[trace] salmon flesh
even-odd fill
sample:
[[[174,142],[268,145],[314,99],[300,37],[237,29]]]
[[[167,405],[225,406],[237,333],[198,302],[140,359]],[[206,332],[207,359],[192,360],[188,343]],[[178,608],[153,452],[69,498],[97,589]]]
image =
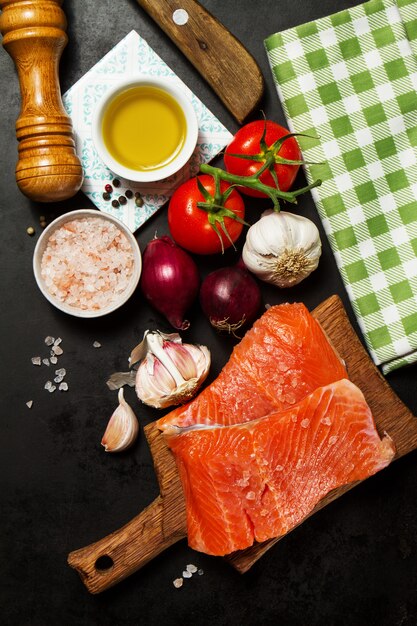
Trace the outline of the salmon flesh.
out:
[[[189,403],[172,411],[166,416],[157,421],[157,426],[163,433],[175,432],[177,427],[186,427],[194,424],[219,425],[237,424],[261,417],[273,411],[291,407],[320,386],[348,377],[345,367],[321,327],[303,304],[283,304],[269,308],[256,322],[234,349],[229,360],[215,381]]]
[[[260,542],[286,534],[304,519],[324,496],[337,487],[368,477],[389,464],[396,451],[388,434],[381,440],[377,432],[371,412],[360,390],[348,380],[341,380],[315,390],[293,407],[271,413],[265,417],[245,423],[227,426],[195,426],[187,428],[180,434],[167,437],[168,444],[175,455],[186,499],[188,543],[193,549],[212,555],[224,555],[250,546],[256,541]]]
[[[393,442],[387,435],[380,439],[370,410],[360,390],[348,380],[346,368],[319,324],[302,304],[284,304],[269,308],[234,349],[228,362],[216,380],[189,403],[172,411],[157,423],[176,459],[186,500],[188,543],[194,549],[213,555],[224,555],[285,534],[302,521],[325,495],[335,488],[368,477],[389,464],[395,453]]]

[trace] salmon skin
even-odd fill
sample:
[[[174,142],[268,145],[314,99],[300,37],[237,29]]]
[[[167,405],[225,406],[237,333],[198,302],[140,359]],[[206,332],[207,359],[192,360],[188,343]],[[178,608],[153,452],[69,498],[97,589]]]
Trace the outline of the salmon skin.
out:
[[[245,422],[294,405],[317,388],[348,376],[343,363],[329,342],[319,323],[313,318],[305,306],[297,303],[273,306],[262,315],[234,349],[230,358],[217,379],[188,404],[176,409],[157,421],[158,428],[166,434],[194,424],[213,425],[227,425]]]
[[[348,380],[341,380],[327,386],[319,388],[290,408],[244,424],[225,426],[192,426],[166,438],[169,446],[175,455],[186,499],[188,538],[189,546],[204,553],[220,556],[287,533],[303,520],[323,497],[337,487],[366,478],[388,465],[394,456],[395,448],[388,434],[381,440],[377,432],[371,412],[360,390]]]

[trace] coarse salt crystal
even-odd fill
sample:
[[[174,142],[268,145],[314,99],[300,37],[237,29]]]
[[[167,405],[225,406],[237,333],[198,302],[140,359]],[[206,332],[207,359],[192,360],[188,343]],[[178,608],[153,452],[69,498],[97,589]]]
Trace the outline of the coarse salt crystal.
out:
[[[197,572],[199,576],[202,576],[204,574],[204,570],[203,569],[199,569],[198,572]]]
[[[40,356],[36,356],[31,358],[31,361],[33,365],[40,366],[42,361]]]
[[[31,408],[33,404],[33,400],[29,400],[31,401],[26,402],[26,406],[30,409]]]
[[[44,388],[45,390],[49,390],[52,385],[52,381],[49,380],[45,383]]]
[[[66,369],[64,368],[60,368],[55,371],[55,375],[65,377],[66,373]]]
[[[56,390],[56,386],[54,385],[52,385],[52,386],[48,388],[48,391],[51,393],[55,391]]]
[[[197,572],[197,567],[193,564],[189,564],[186,566],[186,570],[192,574]]]
[[[249,491],[246,495],[246,499],[251,500],[255,500],[256,495],[255,494],[253,491]]]
[[[59,346],[57,345],[56,347],[55,344],[52,348],[52,352],[56,355],[58,356],[63,354],[63,349]]]
[[[125,234],[114,224],[100,217],[90,217],[68,221],[51,234],[41,261],[41,274],[48,292],[61,302],[82,310],[99,310],[117,301],[130,285],[134,267],[134,256],[132,248]]]
[[[61,344],[62,340],[61,336],[60,338],[59,336],[56,340],[55,338],[54,345],[56,346]]]
[[[186,578],[187,579],[192,577],[192,573],[186,570],[185,569],[182,573],[183,578]]]
[[[48,358],[44,358],[43,360],[42,358],[42,363],[47,366],[51,365],[50,364],[49,360]]]
[[[175,588],[179,588],[183,586],[183,580],[182,578],[178,578],[173,581],[173,584]]]
[[[306,418],[302,420],[300,425],[301,425],[302,428],[307,428],[309,426],[310,420]]]
[[[51,336],[47,336],[44,341],[47,346],[50,346],[54,344],[55,338]]]
[[[50,357],[50,362],[53,364],[57,364],[58,359],[56,359],[58,358],[54,355]]]
[[[93,343],[93,347],[95,348],[99,348],[101,347],[101,343],[97,341],[94,341]]]
[[[63,376],[57,376],[54,378],[54,382],[56,383],[60,383],[63,379]]]
[[[65,382],[61,382],[58,389],[61,391],[68,391],[68,384]]]

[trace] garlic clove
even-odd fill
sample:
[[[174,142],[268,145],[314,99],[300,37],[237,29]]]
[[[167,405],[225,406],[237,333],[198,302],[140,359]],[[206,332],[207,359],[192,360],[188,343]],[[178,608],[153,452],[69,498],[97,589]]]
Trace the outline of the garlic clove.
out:
[[[179,344],[182,344],[182,339],[178,333],[163,333],[159,331],[150,331],[145,331],[143,339],[132,351],[129,358],[129,363],[131,368],[138,364],[142,360],[146,357],[149,348],[148,344],[149,340],[147,338],[149,334],[156,334],[164,340],[167,341]]]
[[[146,404],[158,408],[163,408],[184,403],[191,399],[195,394],[208,375],[211,361],[210,352],[206,346],[187,344],[182,344],[178,334],[174,339],[156,332],[146,334],[148,349],[147,355],[138,368],[136,379],[136,392],[140,400]]]
[[[124,396],[123,388],[120,388],[118,394],[119,405],[113,413],[109,421],[101,442],[104,447],[106,452],[119,452],[125,450],[131,446],[137,438],[139,430],[139,424],[135,414],[129,404],[125,401]]]

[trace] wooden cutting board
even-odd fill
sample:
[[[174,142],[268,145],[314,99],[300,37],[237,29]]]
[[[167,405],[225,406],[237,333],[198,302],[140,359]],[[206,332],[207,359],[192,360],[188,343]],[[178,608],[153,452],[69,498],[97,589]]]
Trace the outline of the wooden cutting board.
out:
[[[210,85],[238,122],[242,123],[258,106],[263,95],[264,81],[259,66],[253,57],[228,29],[195,0],[137,0],[138,4],[148,13],[172,40]]]
[[[125,526],[97,542],[69,554],[68,561],[70,566],[77,570],[90,593],[98,593],[117,583],[139,569],[157,555],[177,541],[186,537],[186,513],[182,489],[174,459],[157,428],[151,423],[144,429],[152,454],[161,493],[155,501]],[[346,364],[350,379],[361,389],[373,413],[379,433],[387,432],[395,442],[398,458],[417,448],[417,420],[396,395],[370,359],[350,324],[339,296],[332,296],[317,307],[313,312],[314,317],[319,321],[330,340]],[[232,554],[226,558],[239,572],[244,573],[268,550],[278,541],[281,537]],[[335,489],[316,506],[311,515],[353,487],[358,483]]]

